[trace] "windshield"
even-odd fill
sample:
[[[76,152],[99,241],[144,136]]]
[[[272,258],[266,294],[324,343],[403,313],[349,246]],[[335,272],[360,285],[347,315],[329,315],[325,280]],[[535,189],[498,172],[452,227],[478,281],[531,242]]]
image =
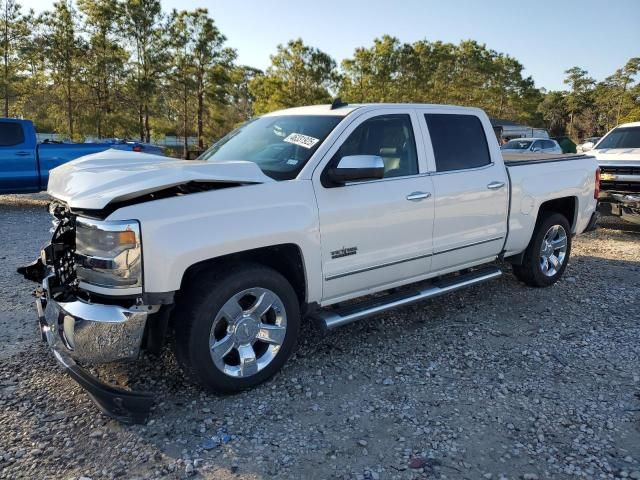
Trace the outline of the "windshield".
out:
[[[640,127],[626,127],[622,128],[616,128],[603,139],[596,147],[597,149],[632,148],[640,148]]]
[[[233,160],[244,160],[256,163],[266,175],[279,180],[287,180],[295,178],[299,172],[326,137],[344,117],[338,116],[291,115],[263,117],[251,120],[222,138],[200,156],[198,160],[217,162]]]
[[[503,147],[500,147],[504,150],[525,150],[529,148],[533,142],[529,141],[516,140],[512,140],[507,143],[501,146]]]

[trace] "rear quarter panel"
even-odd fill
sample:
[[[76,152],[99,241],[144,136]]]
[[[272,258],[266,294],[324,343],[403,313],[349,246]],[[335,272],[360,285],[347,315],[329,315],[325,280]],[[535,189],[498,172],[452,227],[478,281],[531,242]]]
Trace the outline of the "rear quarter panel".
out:
[[[539,210],[544,202],[560,198],[571,197],[576,200],[575,219],[572,226],[572,234],[583,233],[596,209],[597,201],[594,197],[596,161],[593,157],[580,157],[582,158],[535,163],[527,163],[516,166],[512,165],[507,167],[511,183],[511,204],[509,220],[509,232],[505,248],[505,256],[517,254],[525,250],[533,234]]]

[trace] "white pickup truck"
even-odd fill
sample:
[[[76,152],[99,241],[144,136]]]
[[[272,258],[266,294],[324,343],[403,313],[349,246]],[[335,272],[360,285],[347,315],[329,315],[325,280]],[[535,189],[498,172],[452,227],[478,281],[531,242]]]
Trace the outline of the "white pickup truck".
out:
[[[148,395],[119,389],[97,381],[77,364],[136,359],[141,349],[158,351],[167,336],[173,334],[177,357],[186,374],[215,392],[233,392],[260,384],[274,374],[293,352],[304,319],[312,319],[329,329],[398,307],[495,278],[502,274],[495,259],[509,259],[518,278],[532,287],[547,287],[558,281],[568,263],[573,235],[583,233],[593,220],[598,196],[597,163],[586,156],[503,159],[487,115],[479,109],[450,106],[402,104],[334,105],[304,107],[275,112],[253,120],[224,137],[195,161],[180,161],[146,154],[108,151],[63,165],[52,172],[48,188],[56,232],[38,260],[21,272],[44,285],[37,292],[37,307],[43,334],[60,362],[104,411],[124,421],[142,421],[147,415],[151,399]]]
[[[619,125],[606,134],[588,153],[598,161],[601,171],[601,186],[599,211],[606,215],[615,215],[633,223],[640,224],[640,122],[634,122]]]

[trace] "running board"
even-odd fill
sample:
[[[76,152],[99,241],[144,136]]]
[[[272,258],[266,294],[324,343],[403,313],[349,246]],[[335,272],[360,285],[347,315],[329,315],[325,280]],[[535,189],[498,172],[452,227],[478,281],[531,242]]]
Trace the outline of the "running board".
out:
[[[454,291],[491,280],[502,275],[501,270],[496,267],[489,267],[436,281],[423,288],[413,288],[379,297],[353,305],[349,305],[341,308],[321,310],[314,315],[325,329],[333,329],[361,319],[403,306],[409,305],[423,300],[433,298]]]

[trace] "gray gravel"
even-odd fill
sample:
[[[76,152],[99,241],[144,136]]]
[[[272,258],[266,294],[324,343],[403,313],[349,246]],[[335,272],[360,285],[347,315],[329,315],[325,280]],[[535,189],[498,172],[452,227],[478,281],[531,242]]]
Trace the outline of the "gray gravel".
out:
[[[147,426],[123,426],[99,414],[82,390],[59,372],[46,348],[37,341],[31,294],[33,286],[13,273],[16,265],[31,259],[47,236],[48,217],[41,197],[0,197],[0,228],[3,240],[0,255],[0,433],[0,478],[74,479],[133,478],[201,478],[214,479],[303,478],[388,479],[467,478],[471,479],[640,478],[640,228],[608,222],[606,227],[578,239],[564,279],[550,289],[530,289],[508,275],[494,282],[348,326],[322,337],[310,326],[297,354],[274,379],[254,390],[230,397],[215,397],[183,381],[169,349],[161,358],[146,357],[136,364],[100,368],[100,376],[130,387],[155,391],[160,399]]]

